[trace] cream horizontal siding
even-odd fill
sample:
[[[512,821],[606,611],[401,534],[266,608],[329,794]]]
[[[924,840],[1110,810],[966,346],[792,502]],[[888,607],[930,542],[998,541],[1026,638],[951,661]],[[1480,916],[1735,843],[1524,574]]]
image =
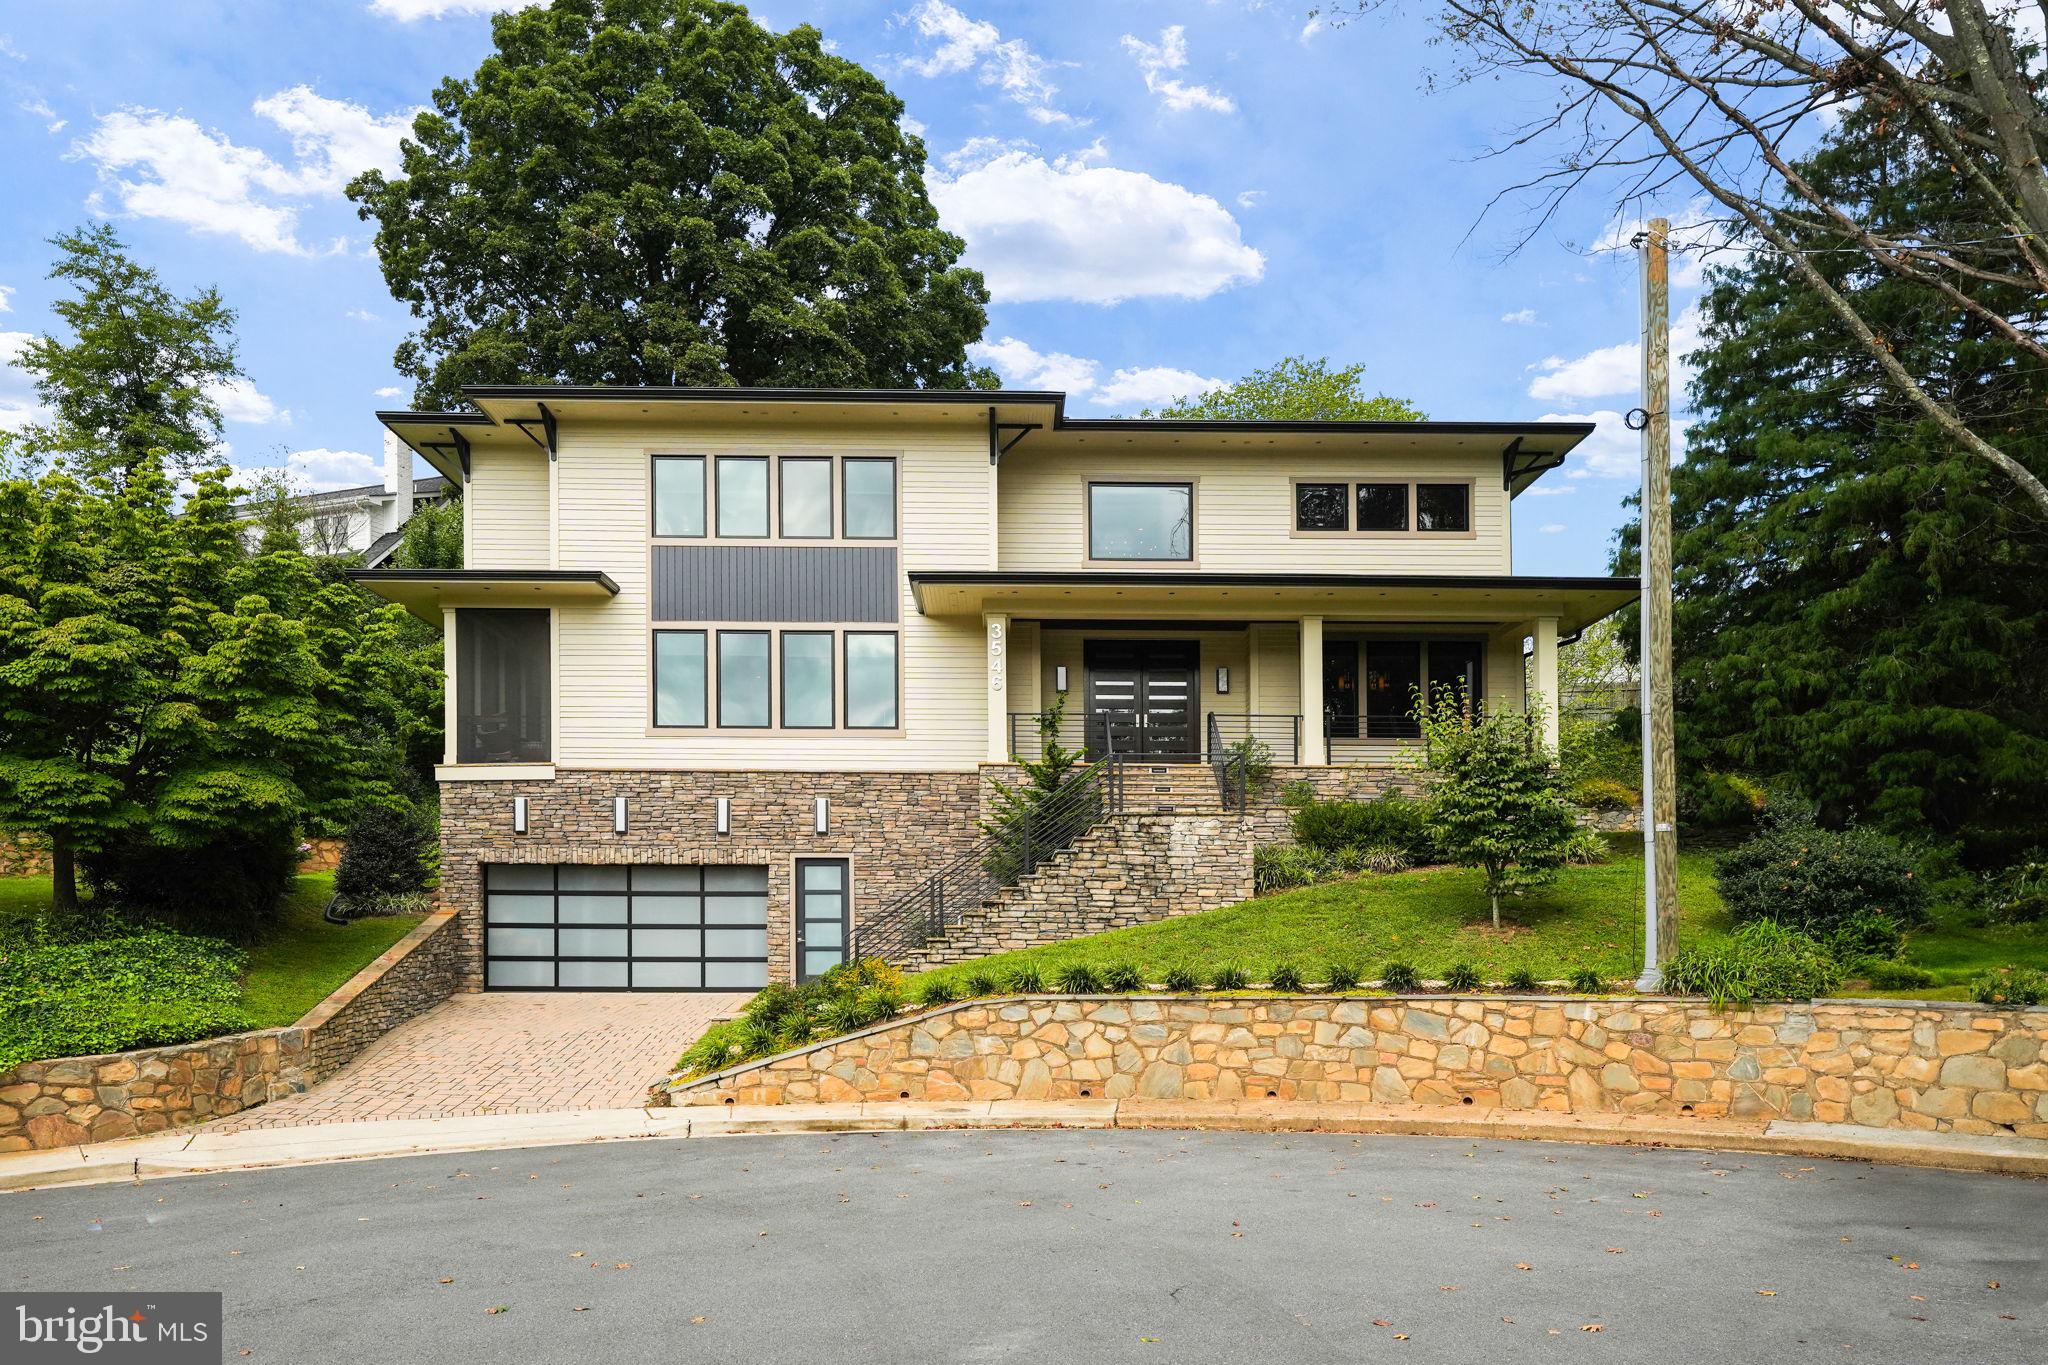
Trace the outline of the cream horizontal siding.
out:
[[[1265,715],[1299,715],[1300,709],[1299,628],[1293,625],[1259,624],[1250,629],[1251,669],[1252,676],[1249,703],[1255,713]]]
[[[462,500],[467,534],[467,566],[474,568],[551,568],[550,517],[550,466],[545,454],[535,448],[528,452],[476,448],[472,451],[471,476]]]
[[[1157,456],[1055,453],[1025,457],[1022,450],[1004,461],[1000,472],[998,567],[1004,570],[1077,570],[1083,567],[1252,572],[1338,572],[1506,574],[1509,570],[1509,502],[1497,453],[1432,457],[1220,454]],[[1474,480],[1473,536],[1294,537],[1292,480],[1368,479]],[[1194,565],[1164,563],[1089,564],[1086,558],[1085,483],[1091,479],[1191,481],[1196,485]]]
[[[862,770],[969,769],[984,759],[987,745],[983,624],[978,620],[938,620],[918,615],[904,578],[898,627],[902,733],[651,731],[648,453],[892,454],[900,461],[900,567],[989,568],[995,539],[985,432],[965,424],[880,435],[873,431],[723,426],[564,425],[558,469],[559,567],[604,570],[619,584],[619,595],[609,603],[560,610],[558,766],[681,769]]]

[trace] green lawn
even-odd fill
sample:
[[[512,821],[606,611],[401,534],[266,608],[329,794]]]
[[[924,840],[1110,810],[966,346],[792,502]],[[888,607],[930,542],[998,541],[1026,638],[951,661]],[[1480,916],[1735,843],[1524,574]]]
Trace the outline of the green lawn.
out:
[[[333,873],[299,875],[271,934],[249,950],[249,964],[243,980],[244,1001],[258,1028],[291,1024],[418,924],[417,916],[369,918],[338,926],[325,922],[322,912],[333,891]],[[14,925],[48,909],[51,888],[49,877],[0,878],[0,938]]]
[[[1848,988],[1858,994],[1898,998],[1968,1000],[1968,982],[1989,969],[2012,964],[2048,969],[2048,922],[2019,926],[1998,926],[1973,923],[1967,913],[1951,907],[1935,907],[1932,924],[1909,935],[1903,960],[1934,973],[1936,986],[1890,990],[1868,990],[1852,985]]]
[[[1623,856],[1601,865],[1566,868],[1554,885],[1504,904],[1502,932],[1493,932],[1479,873],[1449,868],[1375,875],[1272,895],[1232,906],[984,959],[973,966],[1001,971],[1028,961],[1049,977],[1063,964],[1130,962],[1152,983],[1177,964],[1204,973],[1234,962],[1254,981],[1267,981],[1274,966],[1289,962],[1315,982],[1331,962],[1347,962],[1372,979],[1388,961],[1405,961],[1426,978],[1439,978],[1454,962],[1469,961],[1492,983],[1523,967],[1545,980],[1560,980],[1589,965],[1611,980],[1633,979],[1640,969],[1642,860]],[[1728,921],[1713,882],[1707,854],[1680,856],[1681,934],[1725,933]]]

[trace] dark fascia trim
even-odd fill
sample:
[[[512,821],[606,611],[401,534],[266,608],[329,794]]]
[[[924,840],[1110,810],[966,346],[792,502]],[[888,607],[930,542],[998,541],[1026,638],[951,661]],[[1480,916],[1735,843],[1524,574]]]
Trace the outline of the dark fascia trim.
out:
[[[379,410],[374,413],[375,420],[386,426],[407,425],[447,426],[456,425],[473,425],[494,426],[498,424],[488,414],[468,411],[435,411]]]
[[[1427,588],[1460,587],[1549,591],[1588,590],[1640,590],[1640,579],[1633,576],[1522,576],[1302,574],[1282,573],[1252,574],[1118,571],[1087,573],[1048,571],[912,571],[906,574],[911,585],[1058,586],[1127,585],[1288,587]]]
[[[435,569],[352,569],[345,574],[353,582],[444,583],[454,586],[480,582],[518,582],[548,584],[594,584],[615,597],[619,590],[615,581],[602,571],[506,569],[502,570],[476,569],[439,570]]]

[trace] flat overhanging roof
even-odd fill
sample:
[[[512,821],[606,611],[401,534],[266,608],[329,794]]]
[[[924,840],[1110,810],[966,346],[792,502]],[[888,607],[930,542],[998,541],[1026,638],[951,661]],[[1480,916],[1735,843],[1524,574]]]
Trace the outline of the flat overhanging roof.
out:
[[[440,624],[442,610],[448,606],[542,607],[564,602],[602,601],[617,596],[618,586],[605,572],[594,570],[491,570],[487,569],[427,570],[379,568],[348,570],[347,577],[376,595],[405,606],[409,612],[431,623]]]
[[[1307,615],[1352,622],[1504,622],[1543,616],[1557,617],[1561,634],[1574,634],[1635,600],[1640,589],[1635,577],[1563,577],[1117,571],[1100,572],[911,570],[908,576],[919,611],[930,616],[970,616],[993,610],[1020,616],[1217,620],[1285,619]]]

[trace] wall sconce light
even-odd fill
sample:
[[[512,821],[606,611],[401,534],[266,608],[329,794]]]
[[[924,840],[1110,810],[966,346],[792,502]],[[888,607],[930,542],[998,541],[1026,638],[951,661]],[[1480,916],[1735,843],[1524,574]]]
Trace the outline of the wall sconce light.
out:
[[[528,831],[528,797],[514,797],[513,802],[513,817],[514,833],[523,834]]]
[[[1219,665],[1216,669],[1216,692],[1220,695],[1227,695],[1230,690],[1230,674],[1228,666]]]
[[[613,814],[614,834],[624,835],[628,829],[627,798],[623,796],[616,796],[613,801]]]
[[[730,831],[730,798],[721,796],[716,799],[716,832],[721,835],[728,835]]]
[[[1057,665],[1055,669],[1055,691],[1063,693],[1069,689],[1068,670],[1067,665]]]
[[[814,798],[814,832],[821,835],[828,833],[829,829],[829,799],[823,796]]]

